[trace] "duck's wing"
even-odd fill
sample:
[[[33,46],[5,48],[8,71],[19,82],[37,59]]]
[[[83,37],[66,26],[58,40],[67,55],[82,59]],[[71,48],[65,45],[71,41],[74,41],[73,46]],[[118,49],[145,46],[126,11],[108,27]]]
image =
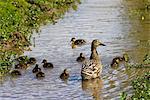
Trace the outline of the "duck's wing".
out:
[[[84,74],[84,76],[89,76],[87,77],[95,78],[99,76],[100,74],[102,69],[102,65],[96,61],[94,60],[87,60],[83,63],[81,71],[81,74]]]

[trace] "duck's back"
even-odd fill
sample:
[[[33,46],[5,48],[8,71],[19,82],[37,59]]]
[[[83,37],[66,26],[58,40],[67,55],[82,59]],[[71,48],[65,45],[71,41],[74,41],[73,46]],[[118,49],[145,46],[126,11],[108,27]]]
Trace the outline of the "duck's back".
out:
[[[86,41],[82,39],[79,39],[75,41],[74,44],[77,45],[82,45],[86,43]]]
[[[85,57],[79,57],[76,59],[77,60],[75,61],[82,62],[85,60]]]
[[[45,68],[53,68],[53,64],[51,63],[46,63],[42,66]]]

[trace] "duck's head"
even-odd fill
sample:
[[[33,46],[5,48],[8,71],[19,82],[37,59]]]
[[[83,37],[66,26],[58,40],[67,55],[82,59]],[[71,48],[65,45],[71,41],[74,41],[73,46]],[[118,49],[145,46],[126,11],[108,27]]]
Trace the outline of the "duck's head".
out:
[[[47,63],[47,60],[45,59],[41,62],[43,63]]]
[[[64,69],[63,73],[68,74],[69,74],[69,71],[66,69]]]
[[[75,40],[74,36],[71,40],[71,42],[74,42]]]
[[[95,48],[99,46],[106,46],[106,45],[102,43],[102,42],[97,39],[96,39],[92,41],[92,47]]]
[[[84,57],[83,53],[80,53],[80,57]]]
[[[129,61],[129,57],[127,53],[124,53],[123,56],[123,60],[127,62]]]
[[[39,65],[37,64],[36,63],[35,68],[38,68]]]

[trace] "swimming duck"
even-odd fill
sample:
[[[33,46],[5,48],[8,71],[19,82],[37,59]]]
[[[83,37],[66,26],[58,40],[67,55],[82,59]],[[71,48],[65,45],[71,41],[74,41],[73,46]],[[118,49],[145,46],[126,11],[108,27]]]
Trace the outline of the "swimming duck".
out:
[[[76,61],[81,62],[83,62],[85,59],[85,55],[84,57],[83,53],[80,53],[80,55],[76,60]]]
[[[40,71],[42,69],[38,67],[40,65],[36,64],[32,71],[34,73],[36,73]]]
[[[71,40],[72,44],[72,48],[77,48],[75,47],[83,45],[87,42],[83,39],[77,39],[77,40],[73,37]]]
[[[81,76],[83,80],[93,79],[99,77],[102,71],[102,65],[97,51],[96,48],[101,45],[101,46],[105,46],[106,45],[102,43],[98,40],[96,39],[92,41],[91,46],[91,53],[90,60],[85,60],[85,61],[82,66],[81,72]]]
[[[123,55],[123,59],[126,63],[127,62],[129,61],[129,57],[127,53],[124,53]]]
[[[30,57],[32,58],[29,58],[28,63],[31,64],[35,64],[36,63],[36,59],[34,57]]]
[[[22,73],[18,70],[13,70],[9,73],[13,76],[20,76],[21,74]]]
[[[118,66],[119,63],[124,60],[124,58],[119,56],[118,56],[114,58],[113,59],[111,63],[111,67],[116,66]]]
[[[45,73],[42,72],[40,68],[39,70],[36,74],[36,78],[41,78],[45,77]]]
[[[26,63],[20,63],[16,65],[15,64],[15,69],[27,69],[30,65],[28,62]]]
[[[21,56],[15,59],[19,62],[25,62],[25,60],[29,57],[25,56]]]
[[[41,62],[44,63],[43,66],[45,68],[53,68],[53,64],[49,62],[48,63],[46,59],[45,59]]]
[[[69,73],[67,69],[64,69],[63,73],[60,75],[60,78],[64,80],[69,78]]]

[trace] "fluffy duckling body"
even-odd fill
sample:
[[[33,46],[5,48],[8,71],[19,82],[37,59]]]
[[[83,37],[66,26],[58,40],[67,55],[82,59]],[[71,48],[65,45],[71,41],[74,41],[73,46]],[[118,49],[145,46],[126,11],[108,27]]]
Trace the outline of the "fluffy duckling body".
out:
[[[25,62],[26,61],[28,57],[26,56],[21,56],[15,59],[19,62]]]
[[[25,63],[20,63],[16,65],[15,64],[15,69],[27,69],[30,65],[31,64]]]
[[[91,53],[90,60],[87,60],[83,63],[81,71],[81,76],[83,80],[93,79],[99,77],[100,77],[100,75],[102,71],[102,65],[97,51],[96,48],[101,45],[104,46],[106,46],[100,42],[100,41],[96,39],[92,41],[91,46]]]
[[[42,62],[43,64],[44,62],[43,67],[44,68],[53,68],[53,64],[49,62],[46,62],[48,61],[44,59]]]
[[[111,63],[112,68],[114,66],[118,66],[119,63],[125,59],[122,57],[118,57],[120,56],[113,58],[112,62]]]
[[[36,64],[32,71],[33,73],[37,73],[37,72],[41,71],[41,68],[38,67],[38,64]]]
[[[130,61],[129,60],[128,54],[124,53],[123,56],[123,57],[118,56],[114,58],[113,59],[111,63],[111,67],[118,66],[120,62],[125,61],[126,62]]]
[[[29,58],[28,63],[31,64],[35,64],[36,63],[36,59],[34,57],[30,57],[32,58]]]
[[[60,75],[60,78],[64,80],[68,79],[69,77],[69,73],[67,69],[64,69],[63,73]]]
[[[74,38],[71,39],[72,44],[72,48],[77,48],[75,47],[80,46],[86,44],[86,41],[83,39],[77,39],[77,40]]]
[[[36,78],[44,78],[45,77],[45,73],[42,72],[41,69],[36,73]]]
[[[13,70],[13,72],[12,70],[10,74],[13,76],[20,76],[21,74],[22,73],[18,70]]]
[[[80,56],[75,60],[78,62],[83,62],[85,59],[85,55],[84,57],[83,53],[80,53]]]

